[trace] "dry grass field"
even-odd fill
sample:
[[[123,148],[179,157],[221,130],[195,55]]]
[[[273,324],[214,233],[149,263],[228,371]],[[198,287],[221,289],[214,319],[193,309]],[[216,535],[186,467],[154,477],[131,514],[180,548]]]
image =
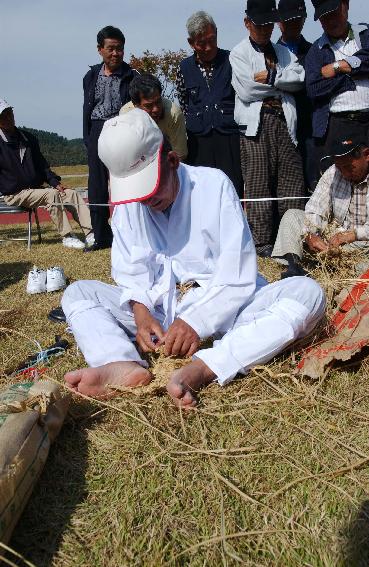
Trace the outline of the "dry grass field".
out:
[[[213,384],[202,393],[199,408],[186,415],[175,409],[161,387],[169,373],[180,361],[152,360],[155,374],[155,387],[123,395],[107,404],[75,398],[62,431],[50,453],[46,467],[10,542],[10,547],[36,567],[204,566],[317,567],[369,566],[369,407],[368,364],[365,359],[332,371],[318,382],[298,379],[293,374],[295,354],[291,352],[222,389]],[[65,326],[48,322],[46,313],[59,303],[60,293],[28,296],[25,291],[28,270],[33,266],[62,265],[70,281],[86,278],[110,282],[109,251],[85,255],[78,251],[64,249],[49,225],[43,225],[43,245],[35,244],[29,254],[23,242],[0,245],[0,377],[2,387],[12,381],[10,375],[20,362],[36,350],[35,340],[45,349],[59,333],[72,344],[65,355],[54,359],[44,375],[62,384],[65,371],[85,364]],[[355,277],[352,258],[344,258],[332,272],[322,265],[313,272],[327,289],[330,311],[334,293],[343,287],[346,279]],[[279,278],[280,267],[264,259],[259,268],[271,281]],[[0,234],[23,232],[24,226],[0,226]],[[8,553],[8,565],[26,565]]]

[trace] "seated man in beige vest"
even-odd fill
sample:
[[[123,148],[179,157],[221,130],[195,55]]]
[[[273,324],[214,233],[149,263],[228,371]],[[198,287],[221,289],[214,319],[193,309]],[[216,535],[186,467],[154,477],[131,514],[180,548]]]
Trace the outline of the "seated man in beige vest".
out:
[[[60,182],[61,178],[49,169],[49,165],[41,152],[37,139],[29,133],[16,128],[13,109],[5,100],[0,99],[0,191],[4,198],[6,204],[28,208],[45,207],[62,238],[62,244],[67,247],[81,249],[92,245],[94,241],[89,210],[82,198],[75,190],[65,188]],[[67,211],[71,213],[74,219],[79,225],[85,236],[85,243],[80,240],[73,234],[71,226],[67,216]],[[52,187],[42,187],[45,183]]]
[[[188,152],[187,147],[187,136],[184,116],[180,108],[173,102],[170,99],[162,98],[162,87],[160,81],[154,76],[148,73],[135,76],[130,85],[129,90],[131,101],[123,106],[120,112],[122,114],[136,107],[147,112],[156,123],[169,142],[173,151],[175,151],[181,161],[185,160]]]

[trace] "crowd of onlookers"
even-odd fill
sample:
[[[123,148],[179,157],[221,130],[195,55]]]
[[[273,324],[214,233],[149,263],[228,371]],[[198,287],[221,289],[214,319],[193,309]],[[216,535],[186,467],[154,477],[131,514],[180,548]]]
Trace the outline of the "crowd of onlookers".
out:
[[[109,119],[136,107],[146,111],[157,124],[180,159],[190,165],[215,167],[226,173],[233,183],[239,198],[248,200],[245,207],[258,256],[282,258],[290,266],[285,275],[304,273],[299,263],[304,245],[312,251],[325,251],[343,245],[366,241],[369,236],[367,205],[368,198],[369,56],[369,32],[367,24],[353,25],[348,20],[349,0],[311,0],[324,33],[311,45],[302,34],[307,14],[303,0],[249,0],[247,0],[244,22],[248,35],[230,52],[218,47],[216,22],[204,11],[195,12],[187,21],[188,42],[194,53],[179,64],[176,81],[177,104],[162,96],[162,88],[159,79],[147,73],[140,74],[123,61],[125,37],[119,28],[107,26],[97,34],[97,47],[103,62],[91,67],[84,79],[83,135],[88,154],[89,176],[88,184],[89,214],[82,201],[61,185],[60,180],[48,167],[34,138],[16,128],[12,107],[4,101],[0,101],[0,190],[9,204],[47,207],[66,245],[91,251],[112,246],[112,234],[109,219],[109,174],[98,154],[98,142],[104,123]],[[62,203],[65,202],[86,233],[86,245],[74,236]],[[338,222],[340,235],[328,241],[323,239],[322,230],[333,218]],[[275,44],[271,39],[275,23],[280,27],[280,37]],[[40,189],[43,182],[49,183],[53,189]],[[306,206],[306,196],[313,194]]]

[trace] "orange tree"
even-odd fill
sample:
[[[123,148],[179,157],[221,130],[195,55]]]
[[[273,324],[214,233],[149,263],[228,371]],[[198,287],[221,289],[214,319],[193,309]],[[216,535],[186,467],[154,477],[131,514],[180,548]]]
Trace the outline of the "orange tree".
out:
[[[145,72],[153,74],[161,81],[163,89],[163,96],[172,100],[176,98],[176,88],[175,86],[176,72],[180,62],[190,54],[182,49],[178,51],[164,50],[158,53],[154,53],[148,50],[143,52],[142,56],[138,57],[132,54],[129,63],[132,67],[141,73]]]

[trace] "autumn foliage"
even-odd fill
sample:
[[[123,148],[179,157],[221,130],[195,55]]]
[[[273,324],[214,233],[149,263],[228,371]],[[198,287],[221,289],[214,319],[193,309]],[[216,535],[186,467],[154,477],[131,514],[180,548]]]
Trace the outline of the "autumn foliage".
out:
[[[161,81],[163,88],[163,96],[172,100],[176,97],[175,83],[177,68],[182,60],[190,54],[182,49],[178,51],[164,50],[158,53],[154,53],[148,50],[144,51],[141,57],[136,57],[133,53],[128,64],[139,72],[145,72],[153,74]]]

